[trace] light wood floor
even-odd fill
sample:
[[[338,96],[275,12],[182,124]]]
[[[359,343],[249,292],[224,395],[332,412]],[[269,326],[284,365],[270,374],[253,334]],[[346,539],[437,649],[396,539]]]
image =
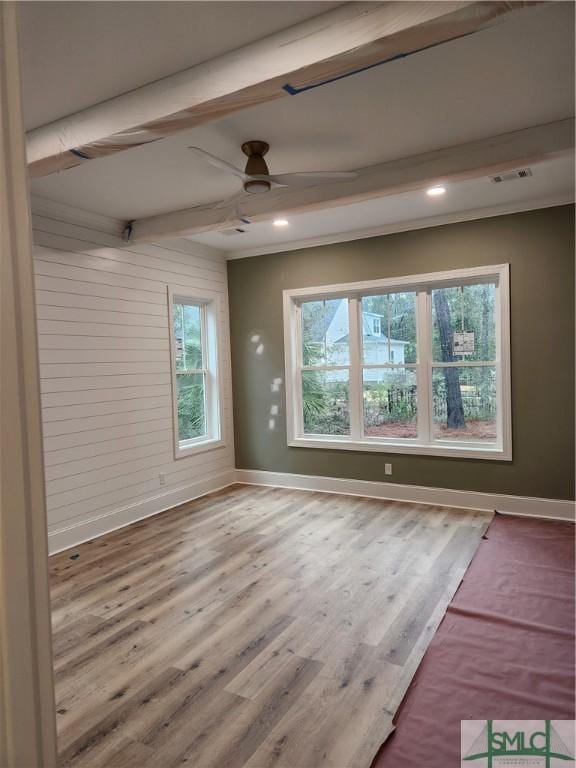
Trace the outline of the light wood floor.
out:
[[[366,768],[391,730],[391,719],[490,520],[489,514],[297,491],[237,486],[54,556],[51,560],[57,705],[62,766],[78,768],[165,768],[185,764],[198,768]]]

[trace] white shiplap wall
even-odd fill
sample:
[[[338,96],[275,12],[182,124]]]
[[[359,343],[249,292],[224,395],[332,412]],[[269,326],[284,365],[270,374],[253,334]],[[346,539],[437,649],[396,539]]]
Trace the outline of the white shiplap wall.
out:
[[[185,240],[167,241],[159,245],[123,245],[116,224],[87,216],[73,224],[60,222],[41,208],[33,217],[35,264],[48,517],[51,552],[59,550],[233,482],[234,468],[226,265],[222,254],[202,250]],[[171,284],[184,294],[203,288],[222,293],[221,335],[224,393],[224,447],[190,457],[174,460],[167,287]],[[158,474],[165,473],[166,484],[161,486]]]

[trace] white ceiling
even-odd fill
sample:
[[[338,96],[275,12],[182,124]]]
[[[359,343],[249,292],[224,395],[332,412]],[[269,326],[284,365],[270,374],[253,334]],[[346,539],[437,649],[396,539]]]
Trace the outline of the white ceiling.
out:
[[[495,184],[487,177],[446,185],[446,194],[441,197],[429,197],[424,191],[406,193],[341,207],[300,214],[288,215],[289,226],[281,228],[275,227],[272,222],[260,222],[243,226],[244,232],[239,234],[233,229],[225,232],[217,231],[196,235],[189,239],[227,252],[230,258],[249,256],[291,248],[304,247],[310,244],[371,236],[381,232],[394,231],[421,225],[432,225],[447,218],[459,219],[464,212],[474,212],[474,216],[495,215],[503,210],[521,210],[551,203],[563,204],[574,200],[574,174],[571,164],[561,158],[532,166],[533,177]]]
[[[574,114],[574,4],[550,2],[521,12],[495,27],[295,96],[252,108],[164,140],[31,182],[36,195],[122,219],[133,219],[221,200],[237,190],[237,180],[205,164],[185,149],[193,143],[242,166],[240,144],[247,139],[265,139],[273,145],[268,157],[271,171],[348,170],[568,117]],[[338,3],[141,2],[21,3],[25,108],[30,126],[46,122],[228,50],[332,7]],[[278,238],[302,239],[427,216],[430,202],[417,195],[404,195],[295,217],[289,232],[272,232],[269,224],[252,225],[250,234],[235,240],[213,233],[194,238],[228,250],[258,248],[278,242]],[[496,190],[483,181],[459,185],[435,206],[444,213],[531,199],[539,201],[571,193],[572,163],[568,160],[537,172],[533,179]]]
[[[215,57],[338,6],[339,2],[172,2],[93,2],[89,1],[21,2],[19,6],[24,110],[27,130],[47,123]]]

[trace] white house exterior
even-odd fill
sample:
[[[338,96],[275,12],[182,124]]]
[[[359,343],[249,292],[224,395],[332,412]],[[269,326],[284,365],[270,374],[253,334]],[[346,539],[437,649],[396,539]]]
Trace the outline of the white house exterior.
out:
[[[362,315],[363,343],[363,360],[365,364],[389,364],[403,365],[405,361],[405,349],[409,342],[389,338],[384,332],[385,318],[379,314],[364,311]],[[342,364],[346,363],[347,349],[344,345],[348,338],[348,309],[347,302],[341,300],[328,326],[326,332],[326,343],[337,350],[339,345],[343,345],[342,354]],[[376,382],[382,380],[382,369],[365,369],[364,374],[364,381],[371,381]],[[338,354],[333,352],[332,357],[338,359]],[[387,373],[388,377],[392,370],[388,369]]]

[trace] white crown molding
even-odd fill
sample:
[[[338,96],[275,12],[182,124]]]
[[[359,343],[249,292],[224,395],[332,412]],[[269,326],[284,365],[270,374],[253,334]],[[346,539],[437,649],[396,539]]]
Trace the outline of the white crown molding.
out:
[[[574,522],[576,502],[569,500],[547,499],[419,486],[318,476],[254,470],[236,469],[236,482],[242,484],[270,486],[365,497],[422,504],[487,511],[496,511],[503,514]]]
[[[553,198],[521,203],[512,203],[460,212],[374,227],[275,244],[237,251],[227,251],[197,242],[192,238],[172,238],[160,241],[162,247],[193,255],[224,258],[230,260],[246,258],[370,238],[492,217],[560,206],[574,203],[574,195],[569,194]],[[33,195],[31,199],[33,217],[41,217],[90,229],[121,237],[128,222],[79,208],[42,197]]]
[[[511,203],[475,209],[374,227],[365,228],[352,231],[275,244],[237,251],[225,251],[226,260],[232,260],[252,257],[339,243],[404,232],[493,217],[570,204],[574,202],[574,194],[567,194],[551,198],[519,203]]]

